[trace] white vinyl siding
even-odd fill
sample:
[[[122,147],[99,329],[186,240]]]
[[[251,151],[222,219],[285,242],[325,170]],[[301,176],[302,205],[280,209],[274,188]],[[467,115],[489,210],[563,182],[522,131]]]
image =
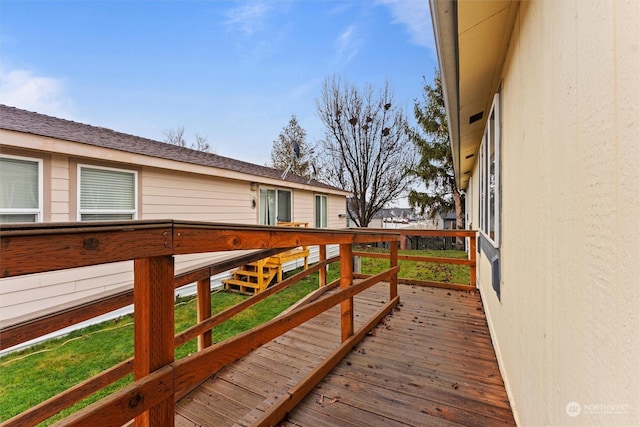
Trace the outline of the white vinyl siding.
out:
[[[257,224],[257,208],[252,208],[251,200],[257,193],[250,191],[249,183],[209,176],[174,172],[168,173],[164,170],[148,168],[144,168],[141,172],[143,178],[141,188],[142,193],[140,199],[143,205],[138,215],[148,219],[168,219],[194,221],[224,222],[248,224]]]
[[[0,222],[6,223],[13,222],[42,222],[43,190],[43,171],[42,160],[22,157],[3,155],[0,159]]]
[[[136,219],[137,215],[137,172],[117,169],[79,165],[79,221],[125,220]]]

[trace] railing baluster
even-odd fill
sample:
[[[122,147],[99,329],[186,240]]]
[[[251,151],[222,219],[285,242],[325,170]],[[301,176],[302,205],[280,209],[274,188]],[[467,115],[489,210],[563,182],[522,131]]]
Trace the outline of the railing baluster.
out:
[[[469,237],[469,259],[474,262],[469,266],[470,281],[470,285],[474,288],[476,287],[476,240],[475,235]]]
[[[396,267],[398,264],[398,246],[399,242],[391,241],[390,244],[390,268]],[[398,281],[398,277],[397,272],[391,276],[389,281],[390,287],[390,299],[394,299],[398,294],[398,287],[397,289]]]
[[[340,244],[340,289],[344,289],[350,287],[353,282],[353,270],[352,245],[350,244]],[[350,297],[341,303],[341,334],[342,342],[346,341],[353,335],[354,327],[353,304],[353,297]]]
[[[158,369],[170,364],[174,361],[174,291],[173,283],[174,271],[174,260],[172,256],[160,256],[151,258],[135,259],[134,266],[134,376],[136,381],[141,380]],[[173,426],[175,421],[175,407],[173,394],[136,418],[135,423],[136,427],[166,426]]]
[[[326,286],[327,282],[327,271],[326,267],[324,267],[319,270],[319,287],[323,287]],[[327,256],[326,245],[322,244],[320,245],[319,246],[319,262],[325,261]]]
[[[209,277],[197,281],[197,321],[199,323],[211,317],[211,281]],[[212,345],[212,330],[208,330],[198,336],[198,350],[202,350]]]

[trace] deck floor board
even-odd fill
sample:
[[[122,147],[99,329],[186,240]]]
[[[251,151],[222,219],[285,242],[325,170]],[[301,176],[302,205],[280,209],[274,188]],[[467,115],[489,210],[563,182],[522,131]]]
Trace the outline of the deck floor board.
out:
[[[496,359],[480,298],[477,293],[407,285],[399,285],[401,304],[350,352],[295,408],[283,423],[288,426],[425,426],[458,426],[515,425]],[[218,372],[176,405],[176,426],[249,426],[272,404],[280,399],[340,344],[339,309],[334,307],[316,318],[275,339]],[[361,325],[388,300],[388,285],[377,285],[354,299],[355,327]]]

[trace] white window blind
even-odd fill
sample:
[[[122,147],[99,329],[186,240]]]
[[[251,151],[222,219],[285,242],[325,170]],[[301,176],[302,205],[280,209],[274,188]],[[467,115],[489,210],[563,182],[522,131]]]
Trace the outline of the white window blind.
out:
[[[128,171],[80,166],[80,190],[79,195],[80,219],[84,221],[91,220],[111,220],[134,219],[137,211],[137,195],[136,172]]]
[[[0,222],[35,222],[41,219],[41,160],[2,156],[0,160]]]

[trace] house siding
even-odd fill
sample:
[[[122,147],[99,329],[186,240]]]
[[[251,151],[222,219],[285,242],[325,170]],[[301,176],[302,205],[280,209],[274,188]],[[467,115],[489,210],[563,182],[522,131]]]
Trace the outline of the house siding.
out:
[[[150,168],[144,168],[142,175],[142,196],[145,219],[174,219],[195,221],[228,222],[247,224],[256,223],[257,218],[256,209],[252,209],[251,204],[252,197],[256,197],[256,193],[251,191],[249,183],[226,179],[222,179],[212,176],[195,175],[184,173],[174,173],[170,171]]]
[[[50,182],[50,192],[45,191],[45,194],[50,193],[50,201],[48,204],[45,200],[45,206],[50,208],[48,213],[45,213],[45,220],[53,222],[62,222],[71,220],[70,203],[70,186],[69,163],[68,157],[64,156],[52,155],[50,162],[51,177]],[[47,181],[45,178],[45,187]]]
[[[640,69],[640,3],[634,0],[614,2],[531,1],[521,2],[502,72],[502,241],[500,249],[501,299],[497,297],[491,285],[491,267],[484,253],[478,259],[478,279],[495,347],[517,421],[521,425],[639,425],[640,417],[640,322],[639,318],[640,296],[640,186],[640,127],[639,123]],[[473,171],[473,224],[478,224],[478,165]],[[576,418],[568,415],[567,404],[577,402],[583,410]],[[593,405],[621,405],[619,412]]]
[[[45,222],[78,221],[78,164],[136,171],[138,175],[138,219],[154,220],[161,219],[250,224],[257,224],[259,206],[252,207],[252,199],[259,203],[258,191],[251,191],[251,181],[270,187],[289,189],[299,184],[246,174],[240,171],[231,171],[137,154],[126,153],[113,149],[0,129],[2,144],[0,152],[43,160],[43,217]],[[133,262],[122,262],[112,264],[19,277],[0,279],[0,321],[27,317],[35,313],[53,309],[62,304],[68,304],[79,299],[129,287],[133,284]],[[293,188],[293,208],[294,220],[307,222],[314,227],[314,197],[319,189],[311,185],[304,185],[304,188]],[[230,253],[176,255],[176,273],[229,257]],[[331,194],[329,198],[329,212],[343,211],[346,194]],[[213,279],[219,284],[220,275]],[[344,193],[334,189],[328,192]],[[194,291],[193,287],[181,293]],[[317,247],[313,254],[317,260]]]
[[[329,228],[343,228],[347,227],[346,221],[347,221],[346,217],[340,217],[340,215],[346,215],[346,199],[335,195],[328,195],[328,201],[327,199],[328,207],[328,219],[327,223]]]

